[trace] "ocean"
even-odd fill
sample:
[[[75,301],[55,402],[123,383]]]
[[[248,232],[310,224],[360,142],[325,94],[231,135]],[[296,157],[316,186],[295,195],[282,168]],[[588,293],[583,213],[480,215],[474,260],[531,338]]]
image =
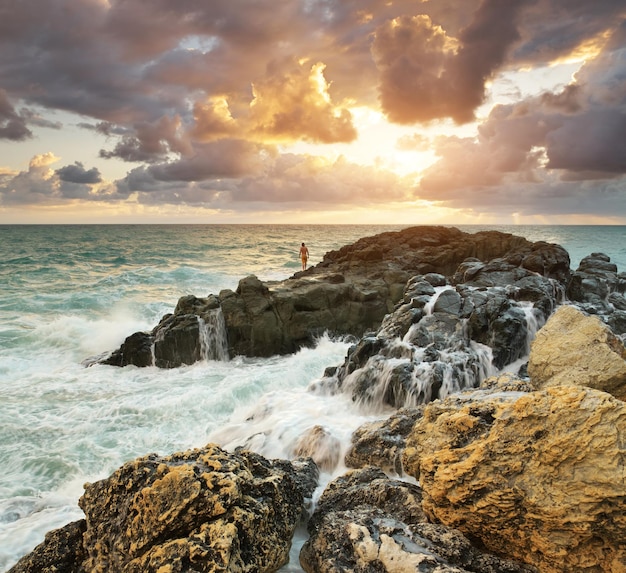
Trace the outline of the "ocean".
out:
[[[164,455],[214,442],[229,450],[244,443],[269,458],[285,458],[292,440],[314,424],[324,425],[347,449],[352,431],[364,422],[390,414],[382,408],[362,412],[347,396],[324,396],[306,389],[322,375],[325,367],[342,363],[350,342],[322,337],[314,347],[290,356],[255,359],[237,357],[227,362],[208,361],[172,370],[130,367],[82,366],[83,360],[115,348],[132,332],[152,329],[163,315],[173,310],[180,296],[218,294],[223,288],[235,289],[240,279],[252,273],[262,280],[285,279],[300,269],[298,253],[301,242],[308,244],[312,265],[319,263],[325,253],[363,237],[405,226],[341,225],[1,225],[0,230],[0,468],[0,573],[5,571],[42,541],[46,532],[83,517],[77,503],[85,484],[106,477],[128,460],[153,452]],[[626,226],[458,226],[467,232],[494,229],[563,245],[570,254],[573,269],[590,252],[606,252],[621,271],[626,271]],[[300,571],[297,556],[303,533],[295,541],[291,561],[283,571]],[[335,476],[322,475],[323,484]],[[262,413],[249,422],[251,412]]]

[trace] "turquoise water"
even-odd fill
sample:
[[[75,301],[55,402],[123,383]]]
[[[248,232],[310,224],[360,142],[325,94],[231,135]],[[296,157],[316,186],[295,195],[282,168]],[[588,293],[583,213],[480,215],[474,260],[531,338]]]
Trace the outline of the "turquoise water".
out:
[[[301,241],[308,243],[312,265],[320,261],[324,253],[366,236],[402,227],[382,226],[113,225],[109,226],[0,226],[0,467],[0,571],[5,571],[43,539],[45,532],[83,516],[76,505],[84,482],[103,478],[129,459],[152,452],[166,454],[214,441],[231,449],[256,433],[255,450],[270,457],[288,457],[291,440],[313,424],[320,422],[347,445],[352,431],[362,422],[382,413],[360,412],[347,400],[313,395],[305,390],[328,366],[342,362],[348,343],[321,339],[315,349],[304,350],[293,356],[205,363],[173,370],[81,366],[81,360],[117,347],[131,332],[150,329],[186,294],[205,295],[236,287],[239,279],[253,273],[263,280],[286,278],[299,269],[298,251]],[[554,241],[568,248],[574,269],[582,257],[594,251],[606,252],[623,272],[626,268],[626,227],[537,227],[498,227],[535,240]],[[263,412],[252,427],[244,422],[254,408]],[[299,571],[296,558],[285,570]],[[483,227],[460,227],[471,232]]]

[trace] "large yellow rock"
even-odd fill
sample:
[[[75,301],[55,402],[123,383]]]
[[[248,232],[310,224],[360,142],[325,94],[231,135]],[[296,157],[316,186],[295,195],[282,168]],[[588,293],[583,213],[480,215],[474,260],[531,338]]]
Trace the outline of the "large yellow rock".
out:
[[[312,496],[318,469],[308,460],[290,462],[266,459],[251,452],[228,453],[213,443],[204,448],[182,452],[163,457],[153,454],[128,462],[107,478],[85,486],[85,493],[78,502],[85,513],[86,524],[82,539],[85,556],[81,569],[90,573],[115,573],[252,572],[267,573],[276,571],[288,561],[292,537],[304,510],[304,495]]]
[[[603,392],[578,386],[559,386],[536,392],[502,392],[491,395],[478,391],[429,404],[408,439],[403,458],[405,472],[419,480],[424,493],[423,508],[429,519],[459,529],[470,538],[479,539],[491,552],[536,566],[543,573],[617,573],[626,571],[626,404]]]
[[[528,371],[535,389],[564,384],[573,384],[587,386],[608,392],[622,400],[626,400],[626,349],[620,339],[614,335],[610,329],[595,316],[589,316],[572,306],[566,305],[559,307],[536,336],[532,344],[529,358]]]

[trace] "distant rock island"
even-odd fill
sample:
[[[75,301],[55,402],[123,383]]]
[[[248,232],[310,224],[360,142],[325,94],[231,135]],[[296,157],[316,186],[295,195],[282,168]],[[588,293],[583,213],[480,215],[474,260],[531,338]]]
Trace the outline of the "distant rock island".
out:
[[[323,332],[355,337],[342,364],[329,366],[310,391],[350,395],[354,403],[392,407],[395,414],[357,429],[345,460],[338,460],[337,437],[321,426],[313,426],[300,437],[289,460],[269,460],[242,447],[230,453],[215,445],[162,457],[151,454],[125,464],[105,480],[86,485],[80,504],[86,518],[54,531],[32,553],[22,558],[9,572],[274,572],[286,564],[295,529],[305,523],[309,536],[300,552],[300,566],[308,573],[382,572],[483,573],[626,573],[626,297],[626,279],[603,253],[592,253],[572,272],[569,256],[563,247],[496,232],[470,234],[444,227],[415,227],[363,239],[326,255],[319,265],[281,282],[263,282],[254,277],[242,278],[237,289],[203,297],[187,296],[149,333],[135,333],[99,363],[171,368],[199,360],[287,353],[310,344]],[[343,461],[351,470],[331,481],[313,504],[320,472],[332,472]]]

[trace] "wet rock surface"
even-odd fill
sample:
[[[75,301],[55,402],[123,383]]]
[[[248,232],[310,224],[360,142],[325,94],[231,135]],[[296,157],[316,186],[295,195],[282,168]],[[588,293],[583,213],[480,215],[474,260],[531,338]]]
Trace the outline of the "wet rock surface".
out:
[[[349,473],[331,482],[322,495],[308,526],[310,536],[300,552],[300,563],[307,573],[381,572],[412,571],[445,573],[474,572],[478,573],[531,572],[535,569],[479,551],[458,531],[442,525],[429,524],[422,508],[422,492],[418,486],[389,478],[379,469],[369,467]]]

